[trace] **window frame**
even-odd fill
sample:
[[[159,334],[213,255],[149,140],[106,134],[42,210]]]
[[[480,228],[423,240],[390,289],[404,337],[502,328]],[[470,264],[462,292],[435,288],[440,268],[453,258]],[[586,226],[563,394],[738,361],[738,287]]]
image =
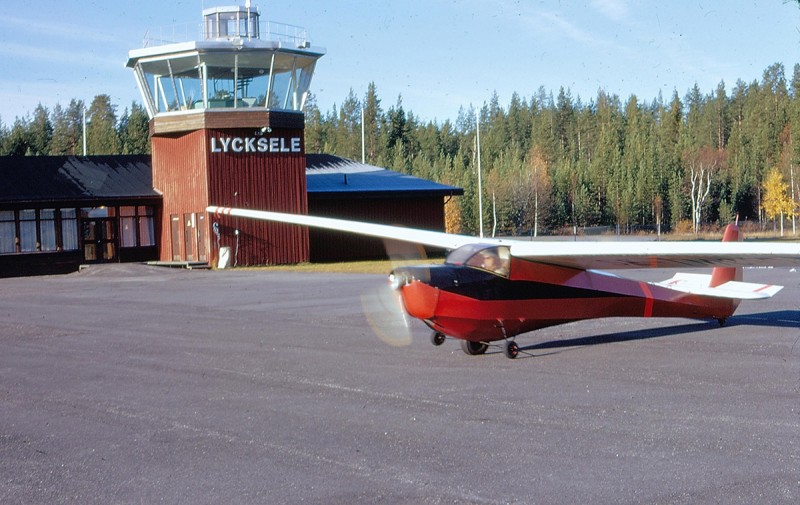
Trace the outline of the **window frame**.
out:
[[[11,235],[9,244],[10,246],[10,250],[6,251],[0,249],[0,254],[14,254],[19,252],[19,240],[17,211],[10,209],[0,210],[0,234],[4,228],[8,226],[2,226],[3,224],[7,225],[10,224]],[[1,213],[10,213],[10,219],[7,217],[3,218]]]

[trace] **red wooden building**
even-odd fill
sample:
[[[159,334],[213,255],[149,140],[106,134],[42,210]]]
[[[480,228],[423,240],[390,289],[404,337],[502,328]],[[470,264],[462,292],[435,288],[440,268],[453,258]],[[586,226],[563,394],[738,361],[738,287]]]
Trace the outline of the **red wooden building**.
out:
[[[198,41],[147,44],[145,48],[130,51],[127,65],[133,69],[151,124],[153,185],[163,196],[160,260],[165,261],[212,261],[223,236],[233,235],[237,265],[308,262],[309,256],[307,230],[273,223],[236,221],[222,217],[213,229],[204,210],[209,205],[237,206],[301,213],[307,212],[306,194],[303,108],[317,59],[324,54],[324,49],[312,48],[303,29],[277,30],[274,22],[269,29],[269,40],[261,38],[262,27],[258,12],[250,8],[244,7],[219,7],[203,10],[203,39]]]
[[[310,230],[305,244],[290,241],[299,228],[282,228],[289,234],[274,236],[272,230],[261,231],[249,220],[220,220],[201,211],[182,215],[183,219],[163,221],[162,216],[176,211],[164,212],[164,198],[153,184],[153,163],[149,155],[125,156],[76,156],[0,157],[0,277],[76,271],[80,265],[107,262],[139,262],[179,257],[180,261],[206,262],[217,255],[220,247],[227,247],[231,252],[230,265],[286,263],[289,256],[298,250],[315,262],[381,258],[386,256],[381,240]],[[277,199],[300,195],[311,214],[440,230],[444,228],[443,201],[463,193],[460,188],[440,184],[331,155],[309,154],[291,162],[303,165],[303,188],[274,189]],[[263,196],[249,191],[227,190],[235,196],[226,203],[257,209],[264,204]],[[227,182],[210,183],[199,177],[185,186],[175,181],[176,190],[190,189],[186,205],[200,205],[191,201],[194,187],[226,186]],[[209,258],[203,259],[201,244],[209,244]],[[243,254],[254,249],[262,255],[254,259]],[[276,187],[276,180],[262,182],[265,187]]]
[[[315,214],[440,230],[444,229],[443,200],[463,192],[458,188],[438,184],[337,157],[305,154],[303,109],[316,62],[326,51],[311,46],[303,29],[272,23],[267,31],[251,7],[219,7],[203,10],[203,40],[185,42],[148,41],[145,48],[130,51],[127,64],[133,71],[150,119],[152,156],[4,158],[0,181],[0,276],[73,270],[83,263],[102,261],[146,261],[215,263],[223,249],[231,252],[233,265],[240,266],[383,257],[383,243],[373,240],[320,232],[283,224],[208,215],[204,208],[213,205]]]
[[[221,218],[214,229],[207,220],[205,209],[210,204],[276,210],[297,213],[307,213],[306,193],[305,156],[303,149],[303,113],[267,111],[239,111],[211,110],[193,112],[165,118],[156,116],[151,123],[153,185],[163,196],[160,260],[165,261],[214,261],[218,237],[233,237],[234,244],[225,244],[237,251],[237,265],[258,265],[270,263],[294,263],[308,261],[308,237],[304,229],[278,224],[253,221],[235,221],[230,218]]]
[[[443,196],[460,194],[460,189],[440,185],[340,159],[314,157],[308,180],[319,181],[319,187],[307,188],[303,109],[316,62],[325,51],[311,46],[303,29],[277,30],[273,22],[269,30],[270,40],[264,40],[258,13],[247,7],[220,7],[204,10],[204,40],[156,45],[130,51],[127,65],[133,69],[151,122],[153,185],[163,196],[159,241],[161,261],[215,261],[222,247],[231,248],[234,265],[255,265],[380,256],[384,248],[373,241],[353,238],[332,240],[330,235],[312,231],[312,248],[306,228],[226,217],[209,224],[204,208],[213,205],[328,215],[438,229],[444,228]]]

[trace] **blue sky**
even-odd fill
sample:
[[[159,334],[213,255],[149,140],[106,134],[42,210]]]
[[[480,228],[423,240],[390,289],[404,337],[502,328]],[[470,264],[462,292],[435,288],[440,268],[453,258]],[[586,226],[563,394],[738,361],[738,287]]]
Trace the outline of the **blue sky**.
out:
[[[514,91],[529,98],[542,86],[556,95],[562,85],[588,104],[601,88],[626,100],[632,93],[645,102],[656,98],[660,91],[667,100],[676,89],[682,98],[696,82],[704,94],[713,91],[722,80],[730,92],[738,79],[748,82],[759,80],[767,66],[782,62],[789,80],[795,64],[800,62],[800,6],[781,0],[704,1],[569,0],[416,0],[394,1],[356,0],[307,0],[279,1],[252,0],[264,19],[306,27],[313,46],[325,47],[327,54],[319,61],[311,86],[321,110],[327,111],[344,100],[352,87],[359,99],[373,80],[385,111],[402,95],[403,106],[425,120],[456,120],[460,106],[483,105],[496,90],[504,107]],[[141,47],[145,34],[164,26],[200,22],[202,7],[237,4],[245,1],[179,0],[98,1],[42,0],[34,2],[3,0],[0,12],[0,121],[9,126],[16,117],[31,113],[39,102],[50,108],[59,101],[65,107],[73,97],[90,101],[98,93],[108,93],[120,112],[139,96],[131,70],[124,66],[129,50]]]

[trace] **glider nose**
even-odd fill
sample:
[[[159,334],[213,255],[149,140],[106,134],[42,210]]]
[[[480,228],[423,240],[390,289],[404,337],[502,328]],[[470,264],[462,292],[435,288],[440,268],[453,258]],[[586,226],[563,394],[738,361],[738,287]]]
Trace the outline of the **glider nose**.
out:
[[[394,269],[390,274],[389,277],[390,284],[393,289],[400,289],[405,286],[410,284],[414,281],[419,281],[427,284],[430,283],[430,270],[426,267],[402,267]]]
[[[409,280],[403,273],[392,271],[389,276],[389,283],[391,288],[396,291],[401,289],[404,285],[408,284]]]
[[[430,284],[430,273],[428,268],[422,267],[402,267],[394,270],[390,275],[390,285],[401,293],[404,307],[406,311],[410,316],[423,320],[431,319],[434,315],[438,299],[438,289]]]

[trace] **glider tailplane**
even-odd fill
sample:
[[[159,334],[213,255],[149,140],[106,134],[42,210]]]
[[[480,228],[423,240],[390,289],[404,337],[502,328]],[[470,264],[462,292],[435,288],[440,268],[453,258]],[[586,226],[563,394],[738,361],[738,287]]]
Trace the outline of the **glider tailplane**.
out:
[[[782,286],[742,282],[742,267],[714,267],[711,275],[705,274],[678,273],[671,279],[655,284],[672,289],[687,293],[718,298],[728,299],[732,301],[732,307],[734,311],[740,300],[753,300],[769,298],[781,290]],[[726,228],[722,242],[741,242],[742,237],[736,224],[729,224]]]
[[[728,282],[733,281],[741,282],[743,278],[741,267],[715,267],[712,272],[709,288],[716,288]],[[737,223],[732,223],[727,225],[723,237],[722,242],[738,242],[742,241],[742,237],[739,231]]]

